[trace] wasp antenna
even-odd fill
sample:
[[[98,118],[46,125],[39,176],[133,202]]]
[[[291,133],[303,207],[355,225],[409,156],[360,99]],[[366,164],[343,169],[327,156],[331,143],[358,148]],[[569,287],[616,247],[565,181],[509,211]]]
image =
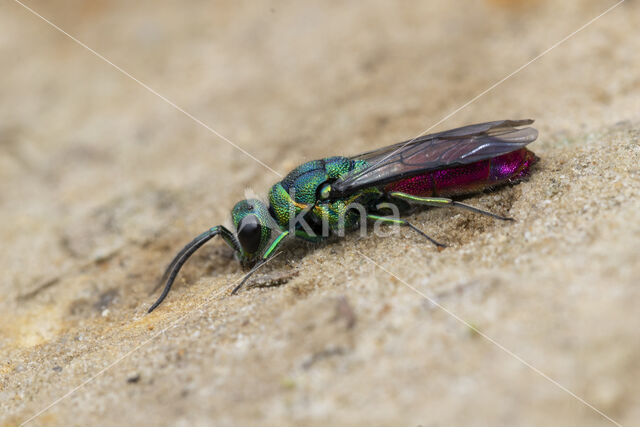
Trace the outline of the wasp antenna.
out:
[[[173,269],[175,265],[187,251],[193,247],[194,243],[201,238],[205,234],[203,233],[197,237],[191,242],[184,247],[181,251],[176,254],[171,262],[167,267],[164,272],[162,276],[158,281],[156,285],[153,289],[150,294],[154,293],[160,288],[163,283],[165,283],[169,275]]]
[[[194,252],[195,252],[208,241],[217,235],[221,232],[220,227],[212,227],[212,228],[201,234],[184,247],[174,258],[167,268],[162,277],[161,281],[167,280],[166,284],[162,293],[153,305],[148,309],[148,313],[151,312],[161,304],[168,294],[177,275],[183,265]]]

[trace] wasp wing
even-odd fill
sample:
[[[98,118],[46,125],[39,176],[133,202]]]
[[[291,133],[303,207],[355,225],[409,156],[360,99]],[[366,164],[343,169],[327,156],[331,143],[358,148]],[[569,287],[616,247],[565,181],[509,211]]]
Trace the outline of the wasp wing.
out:
[[[382,185],[404,178],[430,171],[455,166],[469,164],[512,152],[524,147],[535,140],[538,134],[536,129],[530,127],[522,128],[518,127],[531,124],[534,120],[504,120],[471,125],[424,136],[354,156],[352,160],[365,160],[369,164],[366,168],[352,172],[332,183],[332,195],[341,196],[352,193],[366,187]]]

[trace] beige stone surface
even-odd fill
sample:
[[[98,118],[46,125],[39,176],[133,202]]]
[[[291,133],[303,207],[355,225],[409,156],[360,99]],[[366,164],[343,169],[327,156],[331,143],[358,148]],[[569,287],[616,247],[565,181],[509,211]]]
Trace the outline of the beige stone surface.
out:
[[[410,138],[438,123],[432,132],[479,121],[534,117],[541,136],[531,147],[542,158],[528,182],[468,199],[471,204],[518,218],[507,224],[464,212],[428,209],[409,216],[413,223],[451,246],[440,253],[410,232],[387,238],[350,236],[317,246],[293,243],[256,278],[256,283],[279,286],[251,288],[231,298],[228,288],[244,274],[220,240],[208,244],[190,260],[165,303],[151,315],[145,315],[161,272],[176,251],[205,228],[228,221],[229,209],[247,194],[263,194],[279,177],[11,0],[0,3],[0,271],[0,425],[17,425],[63,398],[32,421],[32,425],[412,425],[607,425],[611,422],[561,388],[566,388],[623,426],[640,423],[640,45],[640,3],[629,0],[440,124],[440,120],[613,5],[614,1],[572,1],[284,2],[35,1],[28,5],[282,175],[304,161],[336,154],[352,154]],[[452,316],[452,312],[544,374],[547,379]],[[407,285],[439,302],[450,314],[430,303]]]

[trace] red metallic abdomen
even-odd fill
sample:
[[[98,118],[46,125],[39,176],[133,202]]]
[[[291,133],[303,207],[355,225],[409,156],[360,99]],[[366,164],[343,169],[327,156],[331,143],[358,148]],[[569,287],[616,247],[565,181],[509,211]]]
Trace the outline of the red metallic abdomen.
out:
[[[401,192],[417,196],[450,197],[478,192],[493,186],[517,181],[528,175],[531,166],[538,158],[529,150],[523,148],[516,151],[493,158],[466,165],[433,171],[387,184],[383,189],[387,192]]]

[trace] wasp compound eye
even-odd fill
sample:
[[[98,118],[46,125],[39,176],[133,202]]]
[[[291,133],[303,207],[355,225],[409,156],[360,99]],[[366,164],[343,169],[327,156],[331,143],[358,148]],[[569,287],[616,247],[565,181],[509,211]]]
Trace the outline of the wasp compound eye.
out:
[[[238,239],[244,251],[251,254],[257,252],[260,245],[262,232],[259,220],[256,215],[250,214],[244,217],[240,222],[238,226]]]

